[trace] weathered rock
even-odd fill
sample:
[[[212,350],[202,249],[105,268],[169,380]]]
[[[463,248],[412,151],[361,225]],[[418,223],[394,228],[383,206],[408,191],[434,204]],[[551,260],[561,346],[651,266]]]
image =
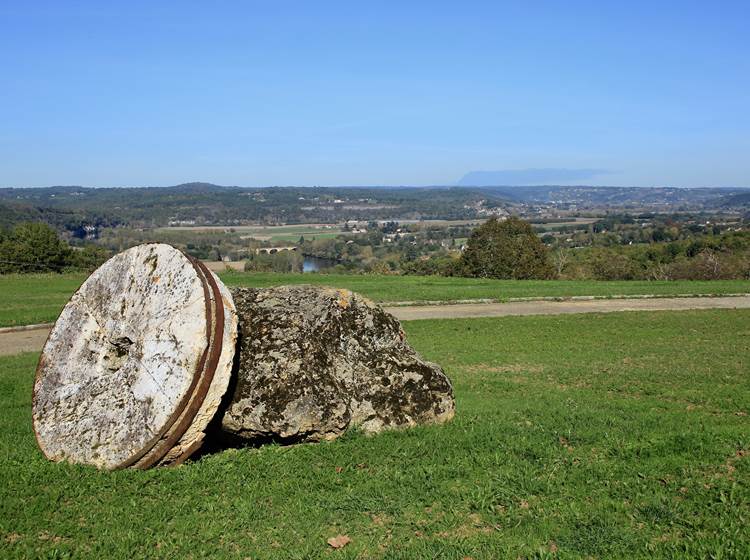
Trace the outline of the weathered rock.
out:
[[[231,288],[240,321],[240,335],[238,368],[228,406],[221,421],[222,431],[247,441],[279,440],[296,442],[334,439],[350,427],[357,426],[371,434],[386,429],[449,421],[453,417],[455,408],[451,384],[439,366],[422,360],[406,341],[404,333],[396,319],[364,298],[349,291],[306,286],[261,289]]]
[[[229,293],[205,266],[167,244],[149,244],[132,248],[108,260],[85,281],[63,310],[47,340],[38,365],[33,398],[33,421],[39,447],[50,460],[83,463],[110,469],[132,466],[144,468],[161,463],[179,462],[200,446],[205,428],[214,415],[229,384],[238,322]]]

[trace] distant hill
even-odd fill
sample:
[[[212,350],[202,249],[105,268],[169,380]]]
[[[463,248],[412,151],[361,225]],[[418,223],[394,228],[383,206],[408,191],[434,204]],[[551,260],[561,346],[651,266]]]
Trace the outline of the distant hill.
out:
[[[604,169],[590,169],[586,168],[580,169],[556,168],[529,168],[525,169],[486,171],[472,171],[463,176],[458,182],[458,186],[488,187],[517,185],[521,186],[565,183],[574,181],[589,182],[596,178],[612,173]]]
[[[567,186],[415,187],[270,187],[263,188],[227,187],[204,182],[192,182],[168,187],[98,188],[63,186],[40,188],[0,188],[0,226],[8,227],[21,221],[44,221],[58,229],[79,232],[87,226],[124,226],[144,228],[178,225],[222,225],[320,223],[341,222],[347,220],[407,220],[438,219],[451,220],[485,218],[489,215],[515,213],[530,207],[535,212],[555,208],[563,211],[588,212],[621,211],[648,212],[696,211],[729,208],[750,208],[750,189],[706,189]]]
[[[44,222],[59,230],[67,230],[78,236],[85,236],[84,226],[108,227],[115,226],[121,223],[118,219],[105,213],[90,212],[84,209],[61,209],[38,206],[0,199],[0,228],[8,229],[21,222]]]
[[[234,186],[222,186],[205,182],[192,182],[166,187],[160,187],[162,188],[185,193],[203,193],[218,192],[230,189],[240,189],[240,187]]]
[[[743,192],[735,193],[727,196],[723,198],[721,202],[721,206],[726,207],[750,207],[750,190]]]
[[[273,187],[259,188],[227,187],[208,183],[194,182],[169,187],[95,188],[70,186],[41,188],[0,188],[0,204],[85,215],[92,220],[106,216],[112,221],[134,227],[155,227],[171,225],[224,225],[335,222],[347,220],[436,219],[463,219],[476,217],[476,206],[489,199],[496,203],[506,201],[505,197],[471,189],[452,187],[433,188],[295,187]],[[21,213],[8,210],[6,224]]]

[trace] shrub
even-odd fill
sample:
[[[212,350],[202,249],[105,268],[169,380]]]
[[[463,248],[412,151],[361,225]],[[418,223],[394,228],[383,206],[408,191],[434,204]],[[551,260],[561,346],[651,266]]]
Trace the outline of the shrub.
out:
[[[244,270],[258,272],[302,272],[303,266],[304,258],[298,251],[280,251],[273,254],[261,253],[255,254],[251,254],[245,263]]]
[[[554,270],[549,258],[547,249],[530,224],[516,217],[512,217],[503,221],[493,218],[484,223],[473,231],[461,260],[463,274],[467,276],[508,279],[547,279],[553,277]]]
[[[73,252],[68,244],[59,239],[55,230],[46,224],[38,222],[25,222],[15,226],[12,231],[0,235],[0,273],[21,272],[59,272],[72,266]]]

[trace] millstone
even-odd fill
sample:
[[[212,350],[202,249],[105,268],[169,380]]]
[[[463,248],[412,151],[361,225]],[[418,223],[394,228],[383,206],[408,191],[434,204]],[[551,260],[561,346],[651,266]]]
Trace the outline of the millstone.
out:
[[[39,361],[33,396],[33,419],[38,445],[50,460],[89,464],[108,469],[129,467],[146,468],[158,464],[179,463],[201,446],[207,424],[214,416],[229,383],[237,333],[237,319],[232,298],[219,279],[201,263],[167,244],[148,244],[129,249],[111,258],[87,279],[64,308],[50,334]]]

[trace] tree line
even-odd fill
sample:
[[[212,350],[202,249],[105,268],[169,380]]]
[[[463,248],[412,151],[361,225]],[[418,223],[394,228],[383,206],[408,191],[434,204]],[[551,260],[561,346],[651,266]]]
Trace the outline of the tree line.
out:
[[[654,242],[645,244],[580,247],[572,248],[558,247],[552,250],[540,240],[529,223],[517,218],[511,218],[502,222],[492,219],[475,229],[468,240],[466,249],[461,256],[437,256],[404,263],[403,271],[408,274],[481,277],[508,279],[631,280],[695,280],[750,279],[750,232],[742,230],[667,242]]]
[[[420,237],[408,231],[386,244],[384,233],[371,226],[366,235],[340,236],[335,239],[299,239],[299,252],[280,252],[275,255],[248,253],[245,271],[302,272],[303,252],[340,263],[329,270],[333,272],[433,275],[510,279],[683,280],[750,279],[750,232],[740,227],[682,238],[672,233],[667,237],[670,241],[633,244],[594,245],[581,247],[550,246],[543,241],[530,223],[515,217],[504,220],[491,219],[466,234],[468,238],[459,248],[452,237],[450,244],[445,245],[445,239],[434,239],[429,230]],[[59,272],[74,270],[91,270],[106,259],[111,252],[100,245],[74,240],[75,246],[60,238],[53,228],[41,222],[26,222],[9,229],[0,229],[0,273]],[[184,249],[202,259],[221,260],[221,252],[216,244],[224,234],[215,234],[216,239],[204,239],[201,244],[186,243]],[[397,224],[385,224],[391,234],[402,231]],[[139,238],[126,245],[149,240]],[[457,230],[456,235],[464,235],[463,230]],[[607,232],[595,235],[613,235]]]
[[[104,249],[91,244],[80,247],[73,247],[58,236],[57,232],[45,223],[37,222],[23,222],[10,229],[0,229],[0,273],[21,273],[60,272],[83,270],[93,270],[107,258],[108,252]]]

